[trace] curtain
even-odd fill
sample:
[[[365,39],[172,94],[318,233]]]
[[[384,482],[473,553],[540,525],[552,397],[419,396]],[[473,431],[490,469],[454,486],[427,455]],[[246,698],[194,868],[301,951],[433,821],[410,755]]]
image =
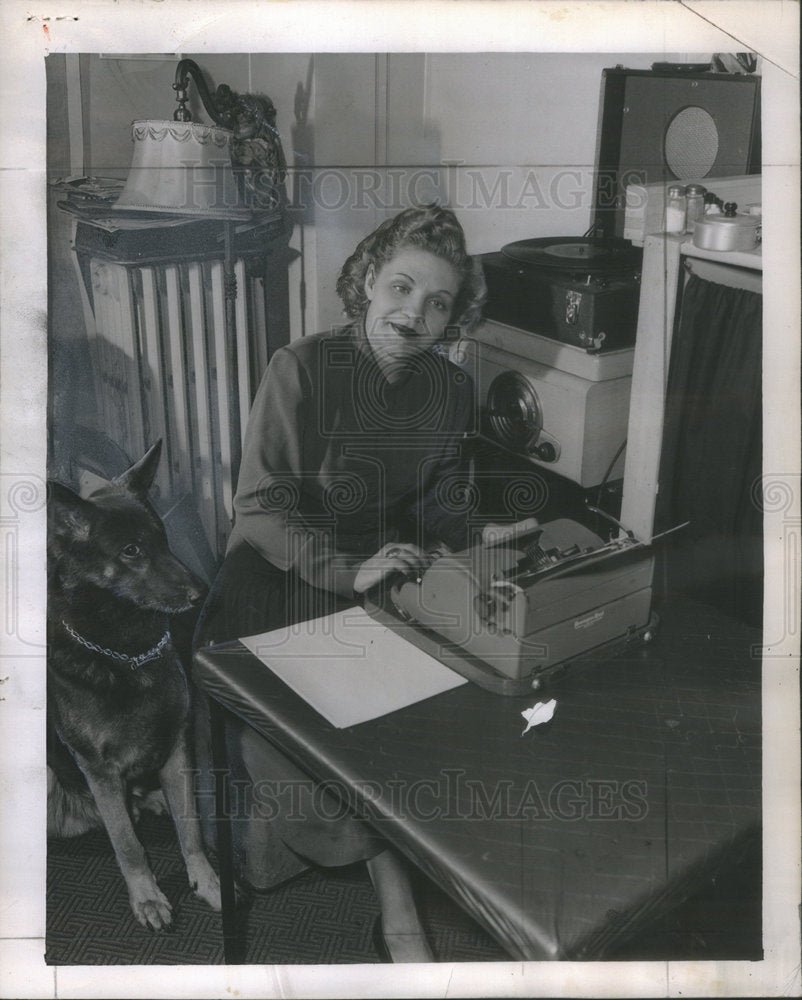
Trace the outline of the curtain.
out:
[[[658,531],[690,520],[690,525],[667,539],[663,555],[664,584],[668,592],[683,592],[754,626],[761,623],[763,570],[762,514],[753,496],[762,473],[762,295],[714,283],[692,275],[685,286],[670,362],[657,514]]]

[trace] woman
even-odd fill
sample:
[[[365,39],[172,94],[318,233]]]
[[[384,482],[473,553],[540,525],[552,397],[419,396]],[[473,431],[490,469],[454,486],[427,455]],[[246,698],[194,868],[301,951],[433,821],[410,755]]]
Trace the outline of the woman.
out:
[[[441,504],[438,484],[460,467],[462,438],[472,430],[473,413],[471,381],[436,349],[450,334],[478,323],[485,289],[480,266],[466,252],[463,230],[451,210],[435,206],[407,209],[362,240],[344,266],[336,286],[351,325],[294,342],[273,354],[250,414],[235,502],[235,522],[227,554],[199,623],[198,643],[216,642],[270,630],[353,606],[365,592],[395,574],[420,573],[444,547],[463,548],[467,543],[465,522]],[[417,915],[406,874],[397,856],[364,824],[352,816],[334,821],[311,815],[302,823],[250,821],[247,839],[250,865],[261,848],[275,869],[282,870],[277,851],[330,867],[365,860],[381,905],[383,935],[393,961],[428,961],[432,957]],[[300,771],[252,730],[242,727],[240,755],[251,780],[305,780]]]

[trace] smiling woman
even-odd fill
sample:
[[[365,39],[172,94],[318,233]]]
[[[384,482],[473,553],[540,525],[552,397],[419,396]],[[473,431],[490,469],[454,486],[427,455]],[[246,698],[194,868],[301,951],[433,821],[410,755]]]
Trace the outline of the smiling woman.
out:
[[[402,366],[395,377],[403,376],[403,364],[406,359],[433,346],[444,336],[459,288],[459,276],[451,264],[427,251],[411,248],[399,252],[377,272],[372,264],[366,276],[365,290],[369,303],[365,318],[365,328],[368,341],[381,367],[392,381],[395,366]]]
[[[461,469],[463,439],[474,430],[473,386],[467,375],[434,349],[454,328],[470,329],[480,318],[485,286],[479,265],[467,254],[463,230],[452,211],[436,206],[407,209],[363,239],[343,267],[336,287],[352,325],[296,341],[273,354],[249,418],[235,504],[235,522],[227,554],[198,625],[197,646],[260,633],[354,606],[361,595],[394,575],[419,574],[447,548],[464,548],[468,541],[464,514],[450,507],[437,485]],[[432,956],[418,919],[404,868],[383,840],[335,804],[308,810],[303,822],[289,822],[281,809],[269,820],[272,840],[264,834],[264,818],[250,817],[246,834],[249,879],[275,883],[301,858],[328,867],[366,860],[381,904],[383,933],[394,961],[426,961]],[[245,726],[238,736],[241,761],[251,781],[288,781],[308,790],[313,802],[321,802],[319,791],[288,759]],[[279,852],[288,853],[283,871]]]

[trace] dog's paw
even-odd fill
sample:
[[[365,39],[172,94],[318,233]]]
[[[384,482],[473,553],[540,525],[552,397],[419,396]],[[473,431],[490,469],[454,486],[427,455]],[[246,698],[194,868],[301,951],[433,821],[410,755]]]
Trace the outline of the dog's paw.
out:
[[[195,894],[215,910],[220,911],[222,907],[219,878],[204,855],[199,855],[187,861],[187,870],[190,886]]]
[[[164,929],[170,926],[172,919],[172,909],[170,903],[161,891],[153,878],[143,880],[142,885],[129,886],[129,896],[132,909],[135,917],[142,926],[156,931]]]
[[[158,788],[150,791],[141,798],[139,802],[139,806],[142,811],[146,811],[158,816],[165,815],[169,815],[169,808],[162,789]]]

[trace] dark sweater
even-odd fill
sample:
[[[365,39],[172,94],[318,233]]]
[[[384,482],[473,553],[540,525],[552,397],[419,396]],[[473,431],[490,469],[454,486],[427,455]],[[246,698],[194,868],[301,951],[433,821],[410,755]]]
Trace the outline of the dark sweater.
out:
[[[429,352],[418,356],[401,379],[388,382],[376,361],[360,325],[298,340],[274,353],[259,389],[249,418],[235,504],[235,522],[228,551],[246,541],[272,564],[284,570],[294,567],[306,583],[350,597],[359,565],[388,542],[404,541],[426,546],[441,540],[454,549],[467,545],[466,514],[451,502],[464,457],[463,437],[473,432],[473,386],[468,376],[441,355]]]

